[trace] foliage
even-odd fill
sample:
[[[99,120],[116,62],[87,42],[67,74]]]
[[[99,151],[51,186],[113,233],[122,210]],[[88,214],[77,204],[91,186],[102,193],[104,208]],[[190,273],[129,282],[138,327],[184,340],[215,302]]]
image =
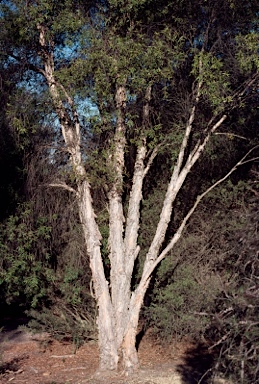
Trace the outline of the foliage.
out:
[[[157,271],[154,281],[151,296],[145,303],[149,303],[143,312],[144,317],[160,339],[167,342],[173,339],[185,337],[187,334],[195,339],[207,341],[215,357],[215,373],[221,372],[227,377],[231,377],[235,382],[246,383],[256,382],[258,374],[258,352],[259,341],[258,318],[258,275],[259,271],[258,248],[258,230],[257,226],[258,210],[258,174],[255,168],[250,174],[250,178],[246,182],[242,181],[235,185],[229,181],[209,196],[191,220],[184,237],[169,259],[163,261]]]
[[[152,302],[145,312],[145,316],[149,321],[153,331],[162,340],[170,343],[174,340],[180,339],[187,335],[191,338],[198,340],[204,333],[209,324],[210,320],[207,316],[202,314],[213,306],[214,299],[220,290],[220,283],[218,279],[212,275],[207,274],[205,279],[205,271],[206,267],[197,269],[197,265],[192,265],[186,261],[179,266],[175,268],[167,282],[164,286],[160,283],[156,281],[154,289]],[[166,274],[169,275],[168,269]]]
[[[57,303],[49,308],[43,307],[40,311],[32,309],[26,312],[32,318],[28,324],[28,328],[34,332],[47,332],[52,337],[58,340],[67,341],[72,341],[75,347],[75,351],[79,347],[87,340],[96,339],[96,331],[94,325],[94,318],[89,309],[84,310],[83,307],[70,305],[66,305],[62,302]]]
[[[50,281],[45,280],[47,275],[51,278],[50,261],[50,255],[46,249],[42,256],[42,260],[37,260],[35,253],[37,247],[37,243],[45,243],[50,237],[51,228],[47,226],[44,218],[39,218],[36,222],[33,228],[29,223],[29,219],[32,213],[29,205],[20,206],[20,211],[14,216],[10,216],[5,223],[1,223],[1,238],[0,242],[1,252],[1,262],[0,281],[2,289],[2,294],[8,303],[15,301],[21,302],[25,301],[33,307],[37,306],[38,302],[46,296],[47,292],[47,287]],[[43,279],[43,267],[46,267],[45,279]]]
[[[73,250],[73,234],[69,235],[67,245],[62,252],[62,256],[57,261],[51,247],[58,247],[57,232],[52,228],[57,226],[57,217],[52,215],[52,223],[49,217],[43,217],[39,216],[33,221],[35,205],[23,204],[15,216],[10,216],[1,226],[1,239],[0,243],[1,253],[0,281],[1,285],[1,301],[21,306],[27,310],[28,317],[32,318],[30,326],[35,329],[43,329],[56,337],[61,337],[82,340],[93,336],[94,330],[94,318],[95,308],[89,292],[89,287],[88,277],[76,260],[74,264],[72,255],[79,250],[78,244]]]
[[[229,276],[228,282],[224,287],[222,294],[217,297],[214,304],[214,309],[215,313],[214,320],[207,332],[213,343],[212,347],[216,352],[218,357],[216,367],[220,371],[229,376],[235,381],[242,383],[254,383],[258,382],[259,363],[258,359],[259,335],[258,310],[259,306],[258,283],[259,268],[258,249],[259,244],[258,241],[258,174],[256,171],[254,181],[249,183],[246,193],[243,209],[239,211],[241,215],[239,216],[240,227],[234,231],[233,235],[228,236],[228,242],[232,249],[228,258],[224,260],[224,265],[221,264],[216,267],[224,269]]]

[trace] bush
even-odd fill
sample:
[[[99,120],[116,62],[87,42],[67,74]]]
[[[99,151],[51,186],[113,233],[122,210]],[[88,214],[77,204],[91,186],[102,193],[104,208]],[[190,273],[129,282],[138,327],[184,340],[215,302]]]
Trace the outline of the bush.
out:
[[[10,216],[0,227],[0,249],[1,253],[0,276],[1,298],[2,302],[22,307],[31,319],[29,326],[35,330],[49,332],[53,337],[70,339],[78,342],[87,339],[95,337],[95,303],[90,294],[90,273],[87,259],[82,257],[82,239],[79,225],[74,222],[70,223],[71,227],[65,229],[59,224],[57,216],[39,217],[33,210],[33,204],[25,204],[20,206],[19,210],[15,216]],[[58,230],[63,231],[62,235]]]
[[[206,329],[210,323],[209,309],[211,309],[216,296],[221,289],[220,283],[215,276],[207,274],[206,277],[203,269],[196,266],[184,263],[179,265],[172,271],[172,275],[168,278],[165,287],[163,282],[156,283],[151,304],[145,311],[145,316],[153,330],[162,340],[167,341],[174,339],[180,339],[187,335],[192,338],[198,339],[204,334]]]
[[[220,296],[215,301],[215,312],[214,321],[208,330],[207,335],[213,344],[210,349],[216,351],[218,358],[215,368],[226,375],[231,376],[235,382],[243,383],[259,383],[259,315],[259,256],[258,252],[259,246],[258,220],[259,214],[258,195],[257,198],[251,199],[249,204],[243,215],[245,219],[245,224],[242,229],[236,232],[235,240],[232,251],[232,257],[225,264],[225,269],[231,271],[231,279]]]
[[[9,304],[16,302],[19,304],[36,307],[40,301],[46,299],[48,287],[51,281],[53,273],[51,266],[51,257],[47,244],[51,234],[51,229],[45,219],[41,218],[34,222],[30,220],[32,213],[29,203],[19,206],[19,210],[15,216],[10,216],[0,227],[0,250],[1,254],[0,275],[1,299]],[[41,257],[36,257],[38,248],[40,243],[42,248]]]
[[[90,314],[90,309],[84,312],[78,308],[73,307],[60,302],[59,305],[54,305],[49,308],[44,307],[41,311],[36,311],[32,309],[27,312],[32,319],[27,326],[34,332],[46,332],[53,338],[64,341],[72,341],[75,346],[75,351],[86,340],[92,340],[97,338],[94,318]]]
[[[259,281],[259,257],[258,253],[259,245],[258,226],[259,208],[259,192],[255,191],[256,183],[250,180],[233,185],[230,181],[208,198],[193,217],[188,228],[170,258],[163,261],[157,270],[153,285],[153,290],[146,301],[152,303],[144,309],[143,314],[152,328],[161,339],[167,341],[173,338],[181,338],[187,335],[197,339],[206,340],[216,357],[214,369],[214,373],[220,373],[238,383],[258,383],[259,367]]]

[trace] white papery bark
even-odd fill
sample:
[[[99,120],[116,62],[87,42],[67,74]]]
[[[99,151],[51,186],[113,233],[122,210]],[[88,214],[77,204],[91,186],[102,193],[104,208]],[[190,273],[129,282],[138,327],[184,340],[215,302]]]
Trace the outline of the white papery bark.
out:
[[[107,165],[111,176],[108,193],[110,281],[106,280],[101,252],[101,235],[97,223],[92,201],[90,186],[82,160],[80,128],[77,112],[72,100],[64,88],[56,81],[53,55],[52,42],[46,40],[46,32],[43,26],[38,25],[39,34],[40,54],[44,68],[40,70],[46,80],[55,110],[59,120],[66,149],[69,154],[76,181],[76,189],[61,182],[53,182],[52,185],[64,188],[75,193],[92,275],[94,294],[98,308],[97,324],[99,333],[100,367],[103,370],[117,369],[121,354],[126,372],[130,372],[138,367],[138,358],[135,344],[140,311],[147,288],[149,284],[151,275],[157,265],[172,249],[180,237],[187,221],[203,196],[197,199],[194,205],[169,243],[163,248],[165,237],[171,217],[175,200],[190,171],[205,149],[211,135],[226,120],[226,114],[209,122],[202,140],[198,141],[189,154],[186,153],[196,114],[196,106],[199,101],[202,85],[202,81],[198,83],[194,104],[191,108],[188,120],[176,163],[169,182],[155,234],[148,251],[145,260],[141,280],[134,292],[131,287],[132,278],[135,262],[140,250],[138,243],[140,220],[140,209],[144,180],[157,153],[158,148],[154,148],[148,157],[146,132],[150,123],[150,116],[151,86],[147,86],[142,114],[142,131],[137,148],[131,190],[129,198],[126,220],[124,216],[122,199],[123,187],[124,160],[126,145],[126,125],[125,121],[126,99],[126,81],[117,84],[115,92],[115,101],[116,117],[114,138],[109,150]]]

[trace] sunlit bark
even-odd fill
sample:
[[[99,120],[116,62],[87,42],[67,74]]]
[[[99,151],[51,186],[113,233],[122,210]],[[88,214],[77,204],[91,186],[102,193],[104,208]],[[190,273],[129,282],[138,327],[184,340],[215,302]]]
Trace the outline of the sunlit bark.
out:
[[[135,344],[141,307],[153,272],[157,265],[167,256],[181,236],[188,220],[193,213],[200,201],[217,183],[199,196],[191,209],[184,219],[168,244],[164,245],[166,234],[176,198],[192,168],[196,163],[204,151],[213,133],[223,124],[227,117],[224,113],[214,117],[208,124],[201,139],[197,141],[193,148],[187,153],[188,143],[193,130],[193,123],[196,118],[196,107],[199,102],[202,86],[201,79],[196,85],[196,91],[193,104],[189,111],[189,117],[179,150],[178,157],[170,179],[168,185],[156,230],[145,259],[142,275],[139,284],[136,289],[132,291],[132,277],[135,264],[140,248],[138,242],[143,184],[146,176],[158,151],[158,146],[148,154],[146,133],[150,123],[150,104],[152,97],[152,85],[147,86],[142,114],[142,130],[137,144],[135,162],[126,218],[124,216],[122,196],[123,190],[124,161],[126,146],[126,124],[125,119],[127,91],[127,84],[126,79],[117,84],[115,88],[115,108],[116,118],[114,124],[114,136],[108,152],[107,161],[110,178],[108,182],[109,242],[110,275],[108,281],[105,276],[101,248],[102,237],[97,223],[93,205],[90,185],[82,159],[81,138],[80,127],[78,115],[72,99],[63,86],[56,81],[53,51],[54,47],[53,41],[46,41],[46,32],[45,27],[39,24],[38,29],[39,35],[40,55],[44,68],[39,71],[45,78],[63,136],[65,148],[68,153],[74,174],[76,187],[71,187],[61,182],[52,182],[52,186],[61,187],[75,194],[90,266],[92,274],[93,292],[98,308],[97,326],[99,334],[100,370],[116,370],[121,356],[125,371],[129,373],[138,368],[139,363]],[[235,170],[234,168],[225,176],[227,177]],[[225,181],[223,177],[219,182]]]

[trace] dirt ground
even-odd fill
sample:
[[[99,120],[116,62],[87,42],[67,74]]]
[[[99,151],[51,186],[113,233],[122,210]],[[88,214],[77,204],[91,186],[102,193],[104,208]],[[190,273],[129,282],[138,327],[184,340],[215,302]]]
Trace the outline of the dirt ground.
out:
[[[193,345],[189,342],[174,343],[166,348],[162,346],[148,334],[144,336],[139,345],[140,371],[134,376],[126,377],[121,374],[116,374],[105,376],[97,374],[98,362],[98,348],[95,342],[85,344],[75,351],[75,345],[52,340],[46,335],[34,335],[18,329],[10,332],[0,332],[0,383],[27,384],[130,384],[190,384],[197,383],[202,376],[208,371],[212,359],[201,348]],[[196,364],[199,359],[199,365]]]

